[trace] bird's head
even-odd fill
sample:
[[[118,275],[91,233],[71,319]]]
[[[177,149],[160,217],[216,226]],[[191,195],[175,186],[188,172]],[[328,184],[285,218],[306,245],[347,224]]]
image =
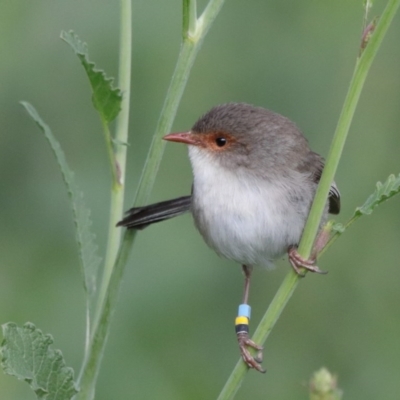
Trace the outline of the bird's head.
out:
[[[291,161],[299,158],[302,153],[309,151],[307,141],[295,125],[287,118],[260,107],[256,107],[243,103],[229,103],[214,107],[200,118],[188,132],[174,133],[165,136],[164,140],[183,143],[189,145],[189,154],[194,168],[204,160],[232,171],[245,170],[263,176],[267,170],[270,174],[279,166],[293,167]]]

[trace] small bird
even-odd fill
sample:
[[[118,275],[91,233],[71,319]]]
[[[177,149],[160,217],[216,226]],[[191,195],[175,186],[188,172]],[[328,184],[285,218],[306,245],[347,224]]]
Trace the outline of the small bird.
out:
[[[188,132],[174,133],[164,136],[167,141],[183,143],[187,145],[193,173],[192,195],[128,210],[127,216],[117,224],[132,229],[142,229],[153,223],[191,212],[196,226],[206,243],[219,255],[241,264],[245,278],[243,298],[235,323],[235,327],[242,358],[248,366],[262,372],[262,347],[250,340],[248,328],[251,310],[248,302],[250,279],[253,266],[272,267],[275,260],[288,253],[290,263],[297,274],[303,275],[303,268],[312,272],[323,273],[315,264],[315,258],[306,261],[298,254],[297,249],[324,166],[324,158],[311,150],[306,139],[297,127],[289,119],[266,109],[243,103],[227,103],[215,107],[201,117]],[[321,225],[326,221],[328,213],[338,214],[340,210],[340,195],[334,181],[331,186]],[[258,351],[254,358],[249,351],[250,347]]]

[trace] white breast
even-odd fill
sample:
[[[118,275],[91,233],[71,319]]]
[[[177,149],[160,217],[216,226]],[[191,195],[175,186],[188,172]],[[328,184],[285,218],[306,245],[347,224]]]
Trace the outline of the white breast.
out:
[[[207,244],[215,250],[218,254],[242,264],[271,266],[273,260],[281,256],[286,252],[289,245],[297,244],[300,238],[308,211],[308,206],[303,210],[293,206],[293,199],[296,195],[293,191],[293,183],[288,188],[288,183],[283,180],[269,182],[252,176],[246,170],[230,171],[223,168],[202,149],[189,146],[189,154],[192,164],[194,176],[193,214],[196,225]],[[299,195],[304,196],[304,189],[299,181]]]

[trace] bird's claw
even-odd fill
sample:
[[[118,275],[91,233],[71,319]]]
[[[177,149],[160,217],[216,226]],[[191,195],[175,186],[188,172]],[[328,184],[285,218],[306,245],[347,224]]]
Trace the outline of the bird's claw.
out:
[[[253,341],[249,338],[247,333],[244,332],[237,335],[241,354],[243,360],[249,368],[253,368],[262,373],[266,373],[266,370],[262,368],[261,364],[263,357],[263,352],[262,354],[263,347],[258,345]],[[254,357],[249,353],[248,346],[258,351]]]
[[[311,272],[322,274],[326,274],[329,272],[321,270],[318,266],[315,265],[316,261],[316,258],[308,259],[303,259],[298,252],[296,247],[289,247],[288,253],[289,261],[294,270],[299,276],[304,277],[305,273],[301,271],[301,267]]]

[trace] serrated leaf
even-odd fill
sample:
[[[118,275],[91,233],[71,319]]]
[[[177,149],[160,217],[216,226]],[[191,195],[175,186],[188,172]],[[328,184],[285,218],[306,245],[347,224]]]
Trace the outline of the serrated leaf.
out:
[[[92,101],[95,108],[100,114],[102,121],[108,124],[115,119],[121,110],[122,94],[119,88],[112,88],[113,78],[107,77],[104,71],[96,69],[95,63],[89,61],[87,44],[79,40],[78,36],[72,31],[66,32],[62,30],[60,38],[69,44],[80,60],[86,72],[92,88]]]
[[[384,183],[378,182],[376,185],[376,189],[373,194],[370,195],[366,201],[361,207],[357,207],[355,212],[354,217],[357,217],[363,215],[368,215],[372,213],[373,209],[383,202],[387,200],[400,192],[400,174],[397,178],[392,173]]]
[[[95,242],[95,236],[91,230],[92,223],[90,217],[90,211],[84,203],[83,194],[78,188],[75,181],[74,176],[67,163],[65,155],[58,141],[56,140],[47,124],[41,118],[33,106],[26,102],[20,102],[29,114],[43,132],[51,147],[55,155],[63,176],[71,202],[76,230],[76,236],[78,247],[85,290],[89,296],[94,294],[96,287],[97,272],[101,260],[97,253],[98,248]]]
[[[58,350],[53,350],[50,346],[53,342],[51,335],[45,335],[31,323],[26,323],[22,328],[13,323],[7,323],[2,326],[4,339],[1,348],[2,361],[1,365],[6,373],[26,382],[30,385],[36,394],[38,399],[49,400],[69,400],[79,391],[74,381],[74,372],[72,368],[66,366],[62,353]]]
[[[392,173],[388,178],[383,184],[381,182],[377,182],[376,186],[376,190],[370,195],[366,201],[361,207],[357,207],[352,217],[348,220],[346,224],[337,223],[333,223],[332,228],[332,232],[333,234],[327,245],[326,245],[321,253],[331,246],[333,242],[351,226],[356,220],[363,215],[370,215],[375,208],[382,203],[399,193],[400,193],[400,175],[396,178]]]

